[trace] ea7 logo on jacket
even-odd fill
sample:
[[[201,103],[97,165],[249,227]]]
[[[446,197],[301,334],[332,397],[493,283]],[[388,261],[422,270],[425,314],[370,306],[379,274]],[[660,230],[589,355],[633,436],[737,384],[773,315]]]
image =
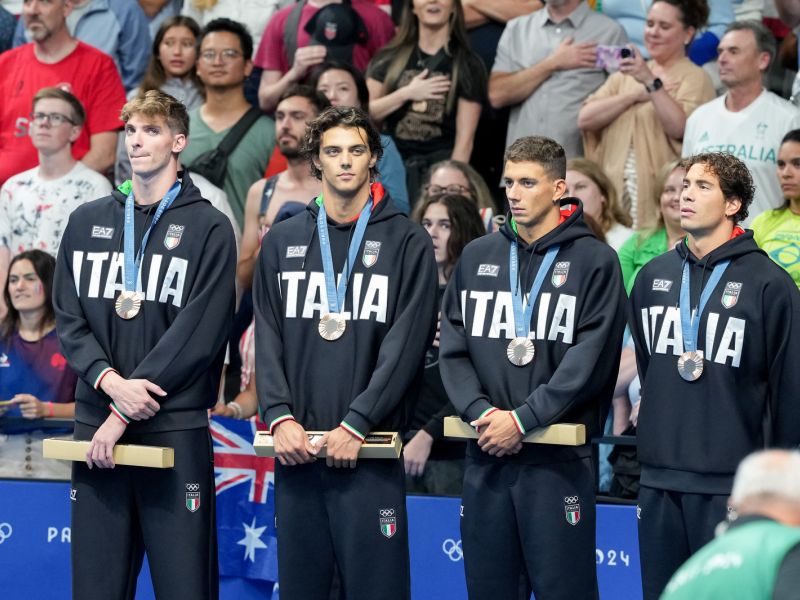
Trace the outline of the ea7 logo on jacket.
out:
[[[487,264],[480,264],[477,271],[477,276],[486,276],[497,277],[499,273],[499,265]]]
[[[284,271],[278,275],[281,286],[285,318],[319,319],[329,312],[324,274],[320,272]],[[349,287],[352,291],[353,307],[349,306],[350,290],[342,312],[346,320],[374,320],[380,323],[386,323],[388,308],[388,293],[389,279],[387,275],[354,273]]]
[[[501,338],[510,340],[516,338],[511,291],[477,291],[461,290],[461,306],[465,329],[471,337]],[[535,329],[529,337],[533,339],[553,341],[559,340],[567,344],[572,344],[574,339],[576,304],[576,297],[568,294],[558,294],[555,306],[551,311],[552,293],[541,293],[538,302],[538,310],[534,319]]]
[[[114,227],[106,227],[94,225],[91,231],[91,237],[98,239],[112,239],[114,232]]]
[[[97,298],[114,299],[124,288],[123,276],[124,254],[120,252],[92,252],[74,251],[72,257],[73,276],[78,296],[84,298]],[[149,257],[149,266],[146,283],[140,279],[141,288],[145,294],[145,300],[172,304],[177,307],[182,307],[185,281],[188,268],[188,260],[174,256],[170,257],[166,270],[162,275],[162,266],[165,256],[152,253]],[[88,288],[82,288],[81,278],[84,268],[91,269],[88,281]],[[138,273],[142,278],[142,269]]]
[[[722,314],[708,311],[703,317],[706,327],[704,340],[702,336],[698,339],[698,349],[703,350],[706,360],[721,364],[729,364],[733,367],[739,367],[744,343],[746,321],[740,318],[730,317],[725,318],[724,328],[720,326]],[[651,306],[641,309],[640,315],[642,330],[645,338],[647,349],[650,354],[664,354],[678,356],[684,351],[679,308],[675,306]],[[700,347],[703,341],[705,346]]]
[[[673,281],[665,279],[654,279],[652,285],[652,291],[666,292],[670,291],[673,284]]]

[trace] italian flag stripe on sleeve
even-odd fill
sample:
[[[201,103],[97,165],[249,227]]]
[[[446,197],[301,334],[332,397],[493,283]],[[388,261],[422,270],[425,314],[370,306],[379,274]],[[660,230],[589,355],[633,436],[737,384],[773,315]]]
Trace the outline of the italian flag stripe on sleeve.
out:
[[[365,441],[365,435],[360,432],[350,425],[344,421],[342,421],[340,426],[353,436],[359,439],[363,442]]]
[[[281,423],[285,421],[290,421],[288,420],[295,421],[294,417],[290,414],[286,414],[278,417],[271,422],[269,426],[269,431],[270,435],[272,435],[276,426]]]
[[[480,414],[479,419],[487,416],[500,409],[494,407],[490,407]]]
[[[527,433],[520,420],[515,410],[510,412],[510,414],[518,430],[523,436]]]
[[[107,367],[100,372],[97,377],[93,385],[94,389],[98,390],[102,380],[107,374],[111,372],[115,372],[115,369],[111,368],[112,367]]]
[[[130,424],[130,418],[123,414],[116,406],[113,402],[108,406],[114,415],[126,424]]]

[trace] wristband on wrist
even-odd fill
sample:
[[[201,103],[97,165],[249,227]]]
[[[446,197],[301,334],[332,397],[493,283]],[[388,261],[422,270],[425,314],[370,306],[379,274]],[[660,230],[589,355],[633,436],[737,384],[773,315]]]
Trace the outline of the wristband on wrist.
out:
[[[111,412],[125,424],[130,424],[130,418],[123,413],[116,405],[113,401],[109,405]]]
[[[232,401],[227,405],[233,410],[235,419],[243,419],[243,410],[241,406],[236,401]]]
[[[50,402],[47,402],[48,408],[48,417],[50,418],[54,417],[54,404],[51,400]]]

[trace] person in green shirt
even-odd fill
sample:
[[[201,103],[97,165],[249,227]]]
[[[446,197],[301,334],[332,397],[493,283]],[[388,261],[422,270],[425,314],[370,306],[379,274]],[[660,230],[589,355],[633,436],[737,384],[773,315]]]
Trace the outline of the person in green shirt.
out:
[[[721,598],[745,598],[749,600],[782,600],[797,599],[800,586],[800,455],[797,451],[769,450],[754,453],[744,459],[737,469],[729,502],[732,520],[724,533],[706,545],[681,566],[671,579],[660,600],[711,600]]]
[[[658,174],[655,189],[659,191],[654,200],[658,208],[656,220],[652,226],[633,235],[623,244],[618,253],[621,265],[626,292],[630,293],[637,274],[646,263],[675,246],[686,235],[680,226],[680,213],[679,200],[682,189],[685,171],[679,161],[672,161],[664,166]]]
[[[777,174],[785,202],[780,208],[763,212],[752,223],[755,241],[773,260],[790,274],[796,284],[800,287],[800,129],[791,131],[784,136],[779,150],[777,164]]]

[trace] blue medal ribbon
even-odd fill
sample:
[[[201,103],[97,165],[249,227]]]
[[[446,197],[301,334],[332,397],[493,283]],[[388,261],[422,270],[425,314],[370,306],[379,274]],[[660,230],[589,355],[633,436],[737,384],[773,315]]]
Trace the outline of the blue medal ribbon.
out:
[[[539,294],[545,276],[552,265],[560,248],[558,244],[552,246],[548,249],[538,270],[531,288],[526,305],[523,310],[523,299],[518,280],[519,266],[519,260],[516,240],[512,240],[510,244],[509,263],[510,285],[512,294],[516,337],[528,338],[533,307]]]
[[[151,231],[156,225],[163,214],[171,205],[178,194],[181,186],[180,181],[176,181],[169,190],[159,205],[151,223],[143,235],[138,254],[134,255],[134,201],[133,190],[128,194],[125,204],[124,245],[124,288],[127,293],[137,291],[138,271],[142,261],[149,236]]]
[[[372,210],[373,201],[371,197],[360,213],[348,251],[348,257],[343,268],[337,287],[335,280],[335,276],[328,232],[327,218],[324,203],[320,204],[317,219],[317,224],[326,288],[328,305],[330,313],[340,313],[343,307],[351,269],[355,262]]]
[[[683,335],[684,352],[695,352],[697,348],[697,340],[702,313],[712,293],[722,277],[724,272],[730,263],[730,260],[725,260],[715,266],[710,277],[702,291],[696,312],[692,315],[690,311],[690,266],[687,260],[684,264],[682,274],[679,302],[682,335]]]

